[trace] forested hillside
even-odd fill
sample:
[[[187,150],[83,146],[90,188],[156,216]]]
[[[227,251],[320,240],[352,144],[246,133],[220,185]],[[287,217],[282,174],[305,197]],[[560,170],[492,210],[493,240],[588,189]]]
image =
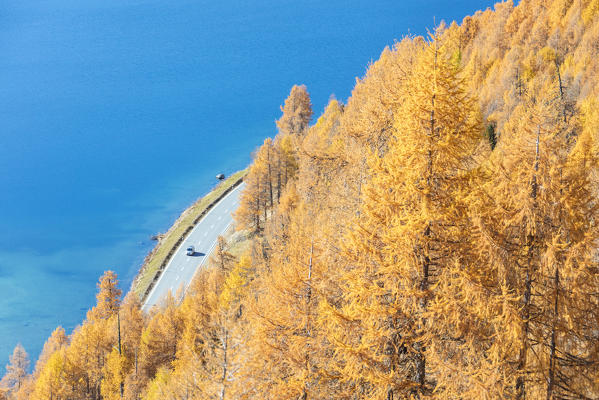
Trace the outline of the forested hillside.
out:
[[[522,0],[516,7],[511,0],[447,26],[442,24],[428,37],[407,37],[384,51],[357,83],[346,104],[333,98],[315,122],[307,87],[294,86],[284,104],[276,135],[256,151],[236,218],[237,228],[249,237],[242,254],[236,255],[221,241],[212,259],[212,267],[202,270],[181,303],[169,296],[162,308],[143,316],[138,299],[130,294],[121,301],[115,275],[108,271],[99,282],[98,303],[70,336],[59,327],[48,340],[31,376],[26,374],[26,353],[17,347],[3,384],[9,399],[390,399],[599,399],[599,272],[598,268],[599,0]]]

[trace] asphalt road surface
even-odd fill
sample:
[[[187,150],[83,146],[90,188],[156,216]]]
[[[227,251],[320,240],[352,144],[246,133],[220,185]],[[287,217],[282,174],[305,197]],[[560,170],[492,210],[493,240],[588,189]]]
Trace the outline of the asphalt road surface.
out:
[[[238,206],[240,194],[245,184],[241,183],[216,204],[202,219],[189,234],[176,251],[147,298],[142,308],[146,312],[164,299],[170,289],[174,295],[181,286],[184,290],[192,280],[195,273],[207,260],[217,242],[218,236],[223,234],[233,221],[232,214]],[[191,256],[186,256],[186,249],[191,245],[195,246],[195,254]]]

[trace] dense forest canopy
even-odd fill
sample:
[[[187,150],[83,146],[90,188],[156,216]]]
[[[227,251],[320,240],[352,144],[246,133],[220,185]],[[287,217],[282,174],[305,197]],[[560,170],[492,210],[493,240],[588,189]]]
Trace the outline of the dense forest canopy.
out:
[[[295,85],[284,103],[276,137],[267,139],[254,155],[236,218],[238,234],[228,243],[222,238],[208,268],[201,270],[184,299],[173,294],[147,316],[140,311],[140,300],[130,293],[122,299],[115,275],[109,271],[99,280],[97,304],[72,334],[57,327],[29,375],[26,351],[17,346],[1,384],[8,399],[425,399],[599,399],[598,141],[599,126],[599,0],[523,0],[516,6],[509,0],[451,25],[442,24],[427,37],[406,37],[384,51],[357,83],[346,104],[333,98],[315,122],[308,88]]]

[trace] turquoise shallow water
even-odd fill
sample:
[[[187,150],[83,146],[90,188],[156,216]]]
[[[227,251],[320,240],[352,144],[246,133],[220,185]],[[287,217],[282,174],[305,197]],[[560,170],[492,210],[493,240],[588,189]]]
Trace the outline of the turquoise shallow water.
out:
[[[167,229],[177,214],[213,185],[216,172],[230,173],[246,166],[255,147],[275,132],[274,120],[280,116],[279,108],[293,83],[306,83],[318,115],[332,93],[345,101],[356,79],[384,47],[408,32],[420,34],[439,19],[459,19],[476,9],[492,5],[491,1],[352,1],[224,0],[220,1],[188,0],[3,0],[0,4],[0,230],[0,363],[4,366],[13,347],[20,341],[35,359],[48,335],[59,324],[71,331],[94,303],[95,283],[105,269],[116,270],[126,291],[152,243],[148,236]]]

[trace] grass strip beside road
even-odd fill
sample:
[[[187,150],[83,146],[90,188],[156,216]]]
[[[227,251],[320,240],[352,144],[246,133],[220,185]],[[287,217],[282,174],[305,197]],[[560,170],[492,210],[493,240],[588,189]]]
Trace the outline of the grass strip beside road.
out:
[[[171,254],[180,243],[181,238],[189,233],[197,221],[196,219],[206,213],[211,206],[218,200],[236,183],[247,174],[247,169],[235,173],[225,180],[217,185],[214,189],[205,196],[200,199],[182,213],[172,226],[162,237],[151,252],[147,256],[137,276],[133,281],[131,290],[140,298],[143,303],[150,287],[165,267]]]

